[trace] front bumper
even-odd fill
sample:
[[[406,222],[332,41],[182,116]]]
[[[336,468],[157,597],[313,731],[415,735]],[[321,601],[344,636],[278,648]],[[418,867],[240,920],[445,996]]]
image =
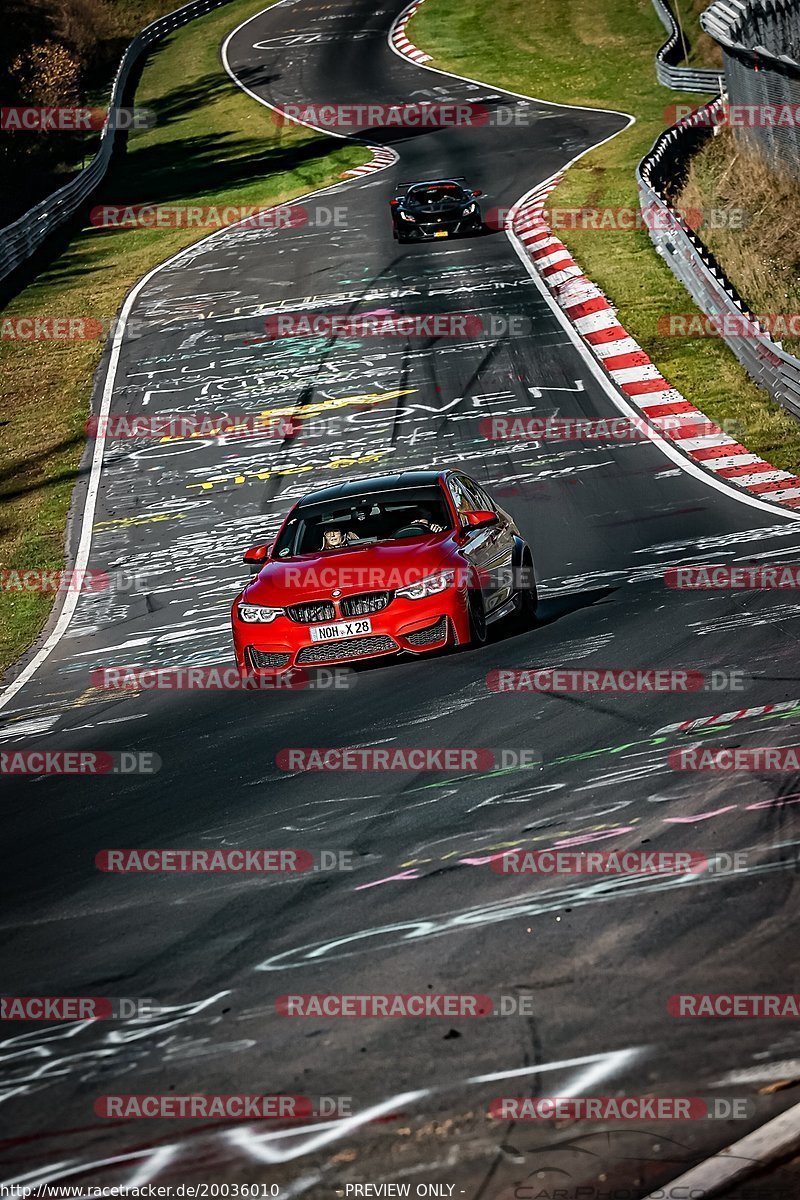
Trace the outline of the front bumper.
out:
[[[399,218],[395,222],[395,230],[411,240],[426,241],[440,240],[443,232],[448,237],[454,237],[479,231],[483,225],[479,212],[466,217],[452,218],[414,222],[406,222]]]
[[[438,650],[456,642],[461,643],[469,638],[465,599],[461,590],[455,589],[418,601],[397,598],[384,609],[370,616],[371,631],[367,634],[324,642],[311,641],[311,625],[297,623],[282,615],[266,625],[247,624],[239,620],[234,603],[232,618],[232,630],[237,663],[241,671],[282,671],[300,667],[339,665],[402,653],[420,654]],[[347,619],[337,616],[336,621]]]

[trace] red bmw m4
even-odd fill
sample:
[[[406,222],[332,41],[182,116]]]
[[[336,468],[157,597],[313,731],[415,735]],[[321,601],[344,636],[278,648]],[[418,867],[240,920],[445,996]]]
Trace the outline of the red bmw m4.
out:
[[[531,551],[510,516],[495,504],[483,487],[459,471],[413,471],[346,482],[307,494],[291,509],[273,543],[250,548],[243,559],[259,572],[235,599],[232,608],[232,628],[237,664],[244,675],[303,667],[348,663],[387,655],[427,653],[451,646],[475,646],[486,642],[488,625],[515,612],[533,624],[537,601]]]

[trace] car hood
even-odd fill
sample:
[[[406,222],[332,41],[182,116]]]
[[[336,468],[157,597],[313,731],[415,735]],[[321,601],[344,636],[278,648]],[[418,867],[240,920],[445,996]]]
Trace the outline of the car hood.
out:
[[[424,576],[452,565],[457,560],[458,550],[453,534],[433,534],[415,538],[335,552],[306,555],[287,561],[274,560],[264,566],[257,577],[241,595],[249,603],[278,607],[311,600],[330,599],[335,588],[344,596],[372,591],[395,590]]]

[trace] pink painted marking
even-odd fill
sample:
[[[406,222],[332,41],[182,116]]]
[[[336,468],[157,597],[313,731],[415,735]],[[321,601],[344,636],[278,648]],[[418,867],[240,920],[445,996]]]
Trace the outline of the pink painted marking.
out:
[[[706,820],[724,813],[738,809],[739,805],[731,805],[722,808],[688,817],[679,817],[663,818],[664,823],[690,824],[699,821]]]
[[[487,856],[474,858],[465,858],[457,860],[459,865],[471,865],[478,866],[493,862],[503,858],[511,854],[522,852],[522,847],[518,847]]]
[[[364,890],[390,882],[406,880],[419,878],[419,871],[415,868],[379,880],[357,886],[354,890]]]
[[[775,797],[746,806],[745,811],[749,811],[780,806],[788,802],[792,804],[800,803],[800,793],[792,793],[785,796]]]
[[[586,834],[559,840],[553,843],[554,848],[561,848],[590,843],[618,836],[635,831],[635,827],[631,826],[620,826],[608,831],[591,833]]]

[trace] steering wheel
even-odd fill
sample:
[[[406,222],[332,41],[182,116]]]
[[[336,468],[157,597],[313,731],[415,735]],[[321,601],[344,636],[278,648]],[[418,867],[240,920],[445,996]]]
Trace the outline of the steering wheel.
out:
[[[411,524],[396,531],[392,534],[392,538],[395,539],[429,533],[430,531],[424,526],[420,524]]]

